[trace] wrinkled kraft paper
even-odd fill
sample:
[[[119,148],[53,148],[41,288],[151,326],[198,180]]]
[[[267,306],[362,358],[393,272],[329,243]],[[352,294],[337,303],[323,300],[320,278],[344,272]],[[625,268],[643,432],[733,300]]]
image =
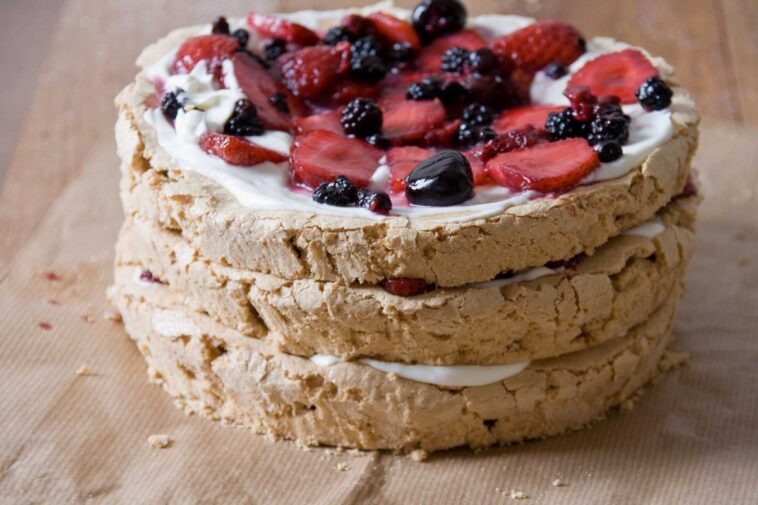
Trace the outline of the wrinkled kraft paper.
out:
[[[159,387],[147,384],[144,362],[120,324],[103,317],[108,308],[103,294],[111,278],[112,249],[121,217],[117,194],[116,148],[110,138],[95,144],[80,174],[60,195],[36,227],[33,236],[2,270],[0,289],[1,381],[3,407],[0,411],[0,502],[5,503],[302,503],[325,504],[370,503],[410,504],[463,503],[483,504],[512,502],[511,491],[524,493],[529,504],[758,504],[758,193],[758,131],[716,126],[703,128],[703,143],[697,161],[706,198],[700,215],[698,249],[687,276],[688,290],[676,326],[677,348],[690,354],[689,364],[671,373],[649,390],[633,411],[614,413],[591,429],[547,440],[475,453],[461,449],[437,454],[422,463],[391,454],[319,449],[305,451],[288,442],[274,442],[241,430],[222,427],[202,418],[185,416]],[[169,434],[170,446],[157,450],[146,442],[151,434]],[[90,375],[75,373],[86,363]]]

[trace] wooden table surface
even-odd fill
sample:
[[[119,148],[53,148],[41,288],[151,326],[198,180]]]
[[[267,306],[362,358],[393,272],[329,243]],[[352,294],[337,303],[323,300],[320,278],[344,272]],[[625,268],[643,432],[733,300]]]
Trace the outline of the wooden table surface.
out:
[[[208,21],[218,14],[239,15],[254,7],[263,13],[325,6],[311,0],[222,0],[201,2],[185,0],[67,0],[61,5],[54,0],[4,0],[0,12],[7,28],[3,36],[2,67],[22,69],[9,92],[3,98],[5,111],[0,122],[0,135],[5,139],[19,138],[12,155],[0,157],[0,178],[10,157],[0,201],[0,274],[50,205],[77,173],[97,142],[111,141],[115,116],[112,99],[121,88],[131,80],[135,71],[133,61],[142,48],[174,27]],[[557,18],[576,24],[587,36],[608,35],[645,47],[674,65],[682,82],[692,91],[706,121],[745,124],[758,124],[758,0],[625,0],[607,1],[585,0],[472,0],[468,2],[471,14],[491,12],[523,14],[541,18]],[[17,40],[27,34],[35,40],[28,46],[36,50],[13,50]],[[360,0],[335,0],[328,7],[373,3]],[[34,59],[46,53],[38,72]],[[401,0],[398,4],[410,7],[416,2]],[[48,35],[46,26],[56,26]]]

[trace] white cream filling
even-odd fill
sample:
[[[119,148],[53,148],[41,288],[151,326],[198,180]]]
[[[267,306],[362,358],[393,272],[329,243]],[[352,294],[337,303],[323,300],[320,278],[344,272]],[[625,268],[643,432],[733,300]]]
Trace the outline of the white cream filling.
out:
[[[198,105],[198,110],[178,113],[175,130],[158,109],[148,110],[144,119],[156,129],[158,142],[178,167],[197,172],[214,180],[236,196],[242,205],[256,210],[299,211],[325,215],[349,216],[381,220],[399,216],[415,219],[449,222],[468,221],[492,216],[541,196],[535,191],[515,191],[499,186],[478,186],[473,198],[459,205],[444,207],[430,207],[395,205],[389,217],[373,213],[361,208],[341,207],[318,204],[305,192],[292,191],[289,185],[287,163],[276,164],[265,162],[253,167],[235,167],[201,150],[196,143],[205,131],[219,131],[232,112],[234,102],[244,96],[234,76],[233,65],[229,59],[223,63],[224,81],[229,89],[213,89],[212,78],[204,64],[198,64],[190,74],[171,76],[168,70],[176,55],[174,50],[145,71],[149,78],[162,80],[167,90],[184,89],[191,102]],[[620,177],[644,161],[652,150],[669,140],[673,131],[669,111],[646,112],[638,105],[628,105],[623,108],[631,117],[629,142],[623,146],[624,155],[617,161],[603,164],[583,180],[584,184]],[[489,38],[504,35],[532,23],[534,19],[517,16],[485,15],[472,18],[468,24]],[[569,76],[553,80],[538,72],[531,89],[533,102],[539,104],[569,104],[562,94]],[[285,16],[311,28],[325,28],[334,24],[349,10],[333,11],[303,11]],[[570,72],[575,72],[587,61],[604,53],[620,50],[629,46],[607,38],[596,38],[588,43],[588,52],[571,65]],[[287,155],[293,139],[288,132],[267,131],[263,136],[246,137],[250,142]],[[381,164],[372,177],[371,188],[383,189],[389,176],[388,166]],[[393,8],[390,3],[372,7],[371,10],[390,10],[398,16],[408,18],[408,11]]]

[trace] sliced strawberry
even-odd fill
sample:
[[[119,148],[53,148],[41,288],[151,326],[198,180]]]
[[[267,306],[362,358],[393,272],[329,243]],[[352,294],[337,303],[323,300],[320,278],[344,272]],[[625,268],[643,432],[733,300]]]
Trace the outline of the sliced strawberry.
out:
[[[391,148],[387,153],[387,164],[390,168],[390,190],[395,193],[403,192],[406,186],[405,179],[417,164],[434,154],[434,151],[413,146],[408,146],[404,147],[399,147]]]
[[[327,46],[315,46],[301,49],[293,53],[286,54],[278,59],[282,83],[296,96],[306,99],[316,99],[328,97],[328,93],[336,83],[341,59],[339,54],[335,53],[333,49]]]
[[[375,33],[386,45],[390,46],[396,43],[407,43],[414,51],[419,49],[421,45],[420,40],[414,28],[408,23],[389,14],[382,12],[375,12],[367,16],[372,24]]]
[[[337,87],[332,96],[333,101],[337,104],[344,105],[354,99],[359,97],[372,98],[376,96],[379,90],[377,86],[369,83],[353,81],[340,82]]]
[[[318,130],[324,130],[339,134],[343,134],[343,128],[340,122],[340,112],[336,110],[325,113],[307,116],[294,119],[293,124],[296,133],[300,135]]]
[[[427,131],[424,136],[424,144],[428,146],[448,147],[452,145],[455,137],[461,124],[461,120],[457,119],[452,121],[449,121],[437,128]]]
[[[475,185],[478,186],[492,184],[492,182],[485,168],[485,164],[480,158],[475,151],[463,152],[469,162],[473,175]]]
[[[537,105],[532,106],[526,106],[509,109],[503,112],[497,117],[493,123],[493,128],[499,133],[503,133],[530,125],[539,129],[544,129],[548,114],[551,112],[557,112],[565,108],[561,106]]]
[[[378,167],[382,152],[361,140],[345,137],[329,131],[317,130],[297,137],[293,146],[290,159],[297,181],[313,188],[325,182],[330,182],[340,175],[346,176],[356,185],[360,187],[366,187],[369,183],[371,176]]]
[[[247,166],[252,166],[265,161],[271,161],[275,163],[286,161],[287,157],[281,154],[251,143],[244,139],[239,137],[218,133],[206,133],[200,138],[199,147],[208,153],[219,157],[232,165]]]
[[[397,278],[389,278],[382,281],[381,285],[384,290],[394,295],[405,297],[416,296],[435,289],[435,285],[427,283],[424,279],[414,278],[406,278],[401,277]]]
[[[247,18],[247,24],[263,38],[275,38],[285,40],[286,42],[302,46],[310,46],[316,44],[319,40],[318,35],[311,30],[301,25],[281,18],[276,16],[259,14],[250,11]]]
[[[621,51],[602,55],[588,62],[571,77],[567,86],[580,85],[588,86],[593,94],[597,96],[606,95],[617,95],[623,103],[636,103],[635,93],[642,83],[648,78],[660,74],[654,65],[639,51],[635,49],[626,49]]]
[[[517,190],[531,189],[543,192],[556,192],[565,191],[576,185],[590,172],[599,165],[597,153],[584,139],[574,138],[555,142],[539,144],[532,147],[499,154],[486,163],[485,168],[490,177],[498,184]]]
[[[446,119],[446,112],[444,106],[438,99],[419,101],[407,100],[389,101],[381,104],[383,112],[383,131],[385,137],[397,144],[409,143],[419,141],[424,138],[427,132],[443,124]]]
[[[461,47],[470,51],[476,50],[486,45],[485,40],[475,31],[468,29],[464,29],[452,34],[438,38],[420,51],[416,63],[419,70],[429,73],[435,73],[440,71],[440,63],[442,54],[448,49],[455,47]]]
[[[206,60],[209,72],[216,74],[217,78],[220,74],[222,61],[232,55],[239,45],[239,41],[235,38],[226,35],[214,34],[191,37],[183,42],[177,52],[176,58],[171,67],[171,73],[176,74],[189,73],[201,60]]]
[[[511,60],[517,67],[530,72],[534,72],[553,62],[569,65],[585,52],[585,42],[581,33],[574,26],[558,21],[546,20],[534,23],[514,32],[496,39],[491,44],[491,48],[500,55]]]
[[[238,52],[233,55],[232,59],[236,79],[240,87],[249,100],[257,107],[258,115],[264,126],[271,129],[286,130],[290,129],[290,116],[275,107],[270,100],[273,95],[279,91],[276,81],[256,59],[244,52]]]

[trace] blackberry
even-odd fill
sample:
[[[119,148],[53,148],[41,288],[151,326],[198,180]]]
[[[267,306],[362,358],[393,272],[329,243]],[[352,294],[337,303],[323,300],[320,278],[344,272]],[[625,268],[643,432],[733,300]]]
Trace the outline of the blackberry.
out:
[[[338,176],[334,181],[322,184],[316,188],[313,194],[313,200],[319,203],[336,206],[350,206],[355,205],[358,201],[358,191],[352,182],[346,176]]]
[[[184,101],[185,101],[184,92],[181,88],[178,88],[174,91],[168,92],[164,94],[161,100],[161,109],[164,115],[169,119],[173,121],[176,117],[180,109],[182,109]]]
[[[374,146],[380,149],[387,149],[391,146],[391,142],[385,137],[380,134],[374,134],[366,137],[365,141]]]
[[[374,83],[381,81],[387,73],[388,69],[386,64],[379,56],[369,55],[353,55],[351,59],[351,74],[355,77],[359,79]]]
[[[352,42],[353,38],[349,32],[342,27],[333,27],[328,30],[324,36],[323,41],[326,44],[332,46],[336,45],[338,42],[345,41]]]
[[[219,16],[213,21],[212,28],[212,33],[215,34],[229,35],[230,29],[228,22],[224,16]]]
[[[236,30],[231,35],[238,40],[240,48],[246,48],[249,40],[249,32],[246,30],[241,28]]]
[[[442,84],[439,96],[444,105],[449,106],[462,102],[468,99],[470,91],[457,81],[451,81]]]
[[[479,129],[475,126],[469,123],[464,122],[460,125],[456,134],[456,139],[459,145],[464,146],[476,143],[479,139]]]
[[[346,134],[355,136],[361,138],[365,138],[378,133],[381,130],[383,118],[382,111],[373,100],[366,98],[356,98],[347,104],[342,111],[340,122]]]
[[[368,55],[381,57],[383,54],[383,47],[373,35],[369,35],[356,39],[352,44],[351,49],[353,55],[365,56]]]
[[[390,50],[389,56],[392,61],[400,63],[401,62],[406,62],[411,60],[414,54],[413,48],[409,43],[405,42],[398,42],[393,44]]]
[[[232,135],[247,136],[260,135],[264,132],[264,128],[257,115],[257,110],[254,104],[246,99],[240,99],[235,104],[234,110],[224,126],[224,133]]]
[[[488,48],[481,48],[469,53],[468,64],[471,71],[483,75],[487,75],[495,73],[499,67],[499,63],[497,58],[492,50]]]
[[[433,78],[425,78],[420,81],[409,86],[406,91],[406,98],[413,100],[431,100],[440,97],[442,90],[442,83],[439,79]]]
[[[575,119],[572,108],[566,108],[559,112],[550,112],[545,124],[545,128],[549,134],[552,140],[557,140],[575,137],[579,137],[586,138],[589,131],[589,124],[586,122],[581,122]]]
[[[463,111],[462,117],[463,121],[476,126],[486,126],[491,124],[494,119],[494,114],[491,108],[485,105],[477,103],[472,103],[466,107]]]
[[[357,193],[357,204],[362,207],[366,208],[372,212],[379,214],[386,215],[388,214],[392,207],[392,203],[388,194],[382,191],[373,191],[366,189],[359,189]]]
[[[264,51],[266,59],[270,61],[273,61],[277,59],[286,52],[286,42],[282,39],[278,39],[276,38],[271,40],[264,45]]]
[[[592,145],[608,142],[614,142],[622,146],[627,142],[629,134],[629,118],[623,114],[602,112],[595,117],[591,122],[589,128],[589,132],[586,137]]]
[[[269,102],[278,110],[285,113],[289,113],[289,108],[286,95],[281,92],[277,92],[269,97]]]
[[[492,127],[486,126],[479,129],[478,136],[478,142],[487,142],[495,139],[498,135],[496,131]]]
[[[644,109],[648,111],[661,110],[670,106],[673,93],[669,86],[663,80],[656,76],[646,79],[636,92],[636,97]]]
[[[595,145],[594,148],[598,155],[600,161],[605,163],[614,161],[618,159],[623,155],[623,151],[621,146],[618,143],[610,141],[612,142],[606,142],[600,143]]]
[[[463,28],[466,22],[467,14],[466,10],[463,4],[457,0],[424,0],[414,8],[411,17],[413,26],[420,37],[427,42],[444,34],[458,31]]]
[[[453,74],[460,74],[464,71],[466,63],[469,58],[469,51],[460,47],[452,47],[444,52],[441,57],[440,68],[445,72]]]
[[[553,62],[544,67],[544,73],[550,78],[555,80],[565,76],[569,72],[566,66],[562,64],[557,62]]]

